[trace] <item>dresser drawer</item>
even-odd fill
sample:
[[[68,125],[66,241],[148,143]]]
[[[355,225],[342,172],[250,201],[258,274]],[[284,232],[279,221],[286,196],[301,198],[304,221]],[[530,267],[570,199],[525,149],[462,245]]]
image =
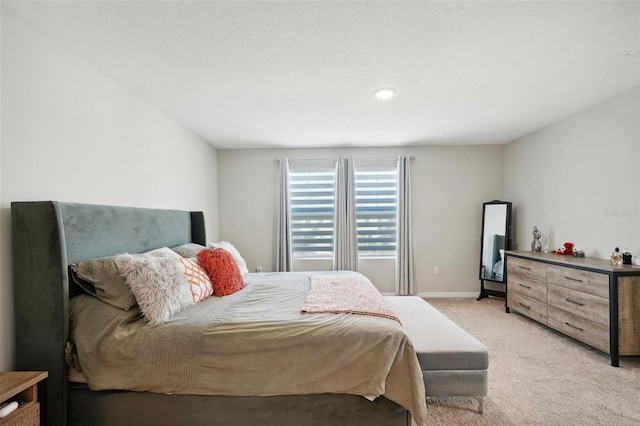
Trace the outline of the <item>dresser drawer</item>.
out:
[[[30,401],[19,407],[6,417],[0,419],[0,425],[5,426],[36,426],[40,425],[40,407],[38,402]]]
[[[520,275],[542,281],[546,281],[547,267],[544,263],[532,261],[511,256],[508,256],[507,264],[508,278],[509,280],[514,275]]]
[[[609,276],[605,274],[565,267],[554,265],[547,265],[547,281],[554,284],[592,294],[604,298],[609,298]]]
[[[536,321],[546,325],[547,323],[547,304],[521,295],[513,292],[508,289],[507,303],[510,310],[520,313]]]
[[[609,327],[604,325],[555,307],[550,305],[548,308],[548,325],[553,328],[563,333],[606,353],[610,353]]]
[[[609,300],[591,294],[548,283],[547,304],[586,318],[608,327],[609,325]]]
[[[518,274],[508,275],[508,291],[517,293],[523,296],[540,301],[547,304],[547,286],[546,282],[541,281]]]

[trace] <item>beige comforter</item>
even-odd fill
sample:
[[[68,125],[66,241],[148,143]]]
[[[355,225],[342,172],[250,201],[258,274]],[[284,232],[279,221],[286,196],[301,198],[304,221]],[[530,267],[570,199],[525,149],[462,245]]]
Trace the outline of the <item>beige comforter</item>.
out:
[[[382,395],[408,409],[417,425],[425,422],[426,410],[422,373],[412,345],[398,322],[387,318],[363,315],[337,314],[302,314],[300,310],[310,287],[308,273],[272,273],[246,275],[247,287],[239,292],[222,298],[211,297],[180,313],[161,326],[151,326],[141,317],[138,308],[124,312],[87,295],[78,296],[71,301],[71,339],[76,349],[76,362],[85,374],[89,387],[93,390],[120,389],[167,393],[249,396],[331,393],[343,393],[359,395],[372,399]]]

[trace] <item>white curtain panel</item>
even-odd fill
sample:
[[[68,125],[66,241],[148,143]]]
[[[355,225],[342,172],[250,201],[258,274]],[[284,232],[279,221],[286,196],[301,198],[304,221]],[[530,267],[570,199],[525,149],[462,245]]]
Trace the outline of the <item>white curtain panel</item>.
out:
[[[397,246],[395,282],[397,295],[412,295],[416,294],[414,275],[414,271],[412,227],[411,181],[411,157],[399,156],[397,160]]]
[[[276,202],[276,209],[275,239],[276,244],[275,251],[275,266],[274,270],[277,272],[287,272],[293,270],[293,263],[291,233],[290,207],[289,186],[289,162],[287,158],[281,158],[279,162],[277,177]]]
[[[355,178],[354,161],[352,157],[346,158],[339,157],[336,164],[335,205],[334,248],[333,270],[341,270],[358,271],[358,252],[356,210]]]

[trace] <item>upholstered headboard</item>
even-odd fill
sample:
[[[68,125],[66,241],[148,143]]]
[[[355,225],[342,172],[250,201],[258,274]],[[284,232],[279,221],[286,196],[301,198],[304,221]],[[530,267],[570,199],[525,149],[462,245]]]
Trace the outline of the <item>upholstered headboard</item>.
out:
[[[50,424],[65,424],[67,403],[68,373],[64,352],[69,332],[69,298],[81,291],[69,283],[68,266],[73,263],[88,259],[112,255],[124,252],[137,253],[164,246],[171,247],[190,242],[205,244],[205,230],[203,212],[138,208],[42,201],[34,202],[15,202],[11,204],[15,311],[16,353],[17,369],[22,370],[39,370],[48,371],[47,396],[43,406]]]

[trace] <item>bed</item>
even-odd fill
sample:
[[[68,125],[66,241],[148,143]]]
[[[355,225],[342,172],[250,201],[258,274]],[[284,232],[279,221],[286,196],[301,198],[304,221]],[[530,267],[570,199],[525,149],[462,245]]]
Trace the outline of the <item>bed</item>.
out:
[[[320,380],[326,386],[319,391],[310,384],[297,385],[291,394],[281,387],[261,392],[244,392],[245,388],[219,390],[200,381],[200,371],[177,393],[175,385],[155,386],[119,385],[106,374],[94,380],[87,377],[88,384],[69,380],[69,342],[78,325],[70,323],[71,310],[84,312],[83,321],[99,326],[103,316],[95,312],[109,309],[97,302],[71,280],[69,266],[86,260],[123,253],[141,253],[161,247],[174,247],[190,243],[206,245],[203,215],[199,212],[121,207],[44,201],[12,203],[12,229],[16,324],[16,357],[18,370],[46,370],[49,374],[43,406],[44,424],[53,425],[173,424],[190,425],[300,425],[409,425],[411,421],[410,409],[419,423],[425,421],[424,390],[415,379],[415,367],[421,377],[421,372],[416,360],[406,361],[415,355],[408,339],[403,339],[394,361],[388,376],[393,377],[378,385],[380,396],[371,391],[361,396],[361,390],[337,391],[328,381]],[[258,297],[259,290],[278,280],[275,274],[249,274],[246,294]],[[400,326],[391,319],[367,317],[361,321],[386,327],[384,333],[395,335]],[[207,304],[215,304],[208,299],[187,310],[200,311],[199,318],[206,318]],[[177,335],[176,349],[189,347],[189,340]],[[245,314],[240,303],[231,302],[240,317]],[[269,378],[263,370],[256,389]],[[172,375],[159,371],[159,383]],[[254,337],[269,331],[253,329]],[[114,366],[114,380],[123,369]],[[340,315],[322,314],[323,321]],[[181,370],[179,361],[174,368],[163,371]],[[249,381],[247,373],[243,373],[244,381]],[[380,375],[374,369],[370,376]]]

